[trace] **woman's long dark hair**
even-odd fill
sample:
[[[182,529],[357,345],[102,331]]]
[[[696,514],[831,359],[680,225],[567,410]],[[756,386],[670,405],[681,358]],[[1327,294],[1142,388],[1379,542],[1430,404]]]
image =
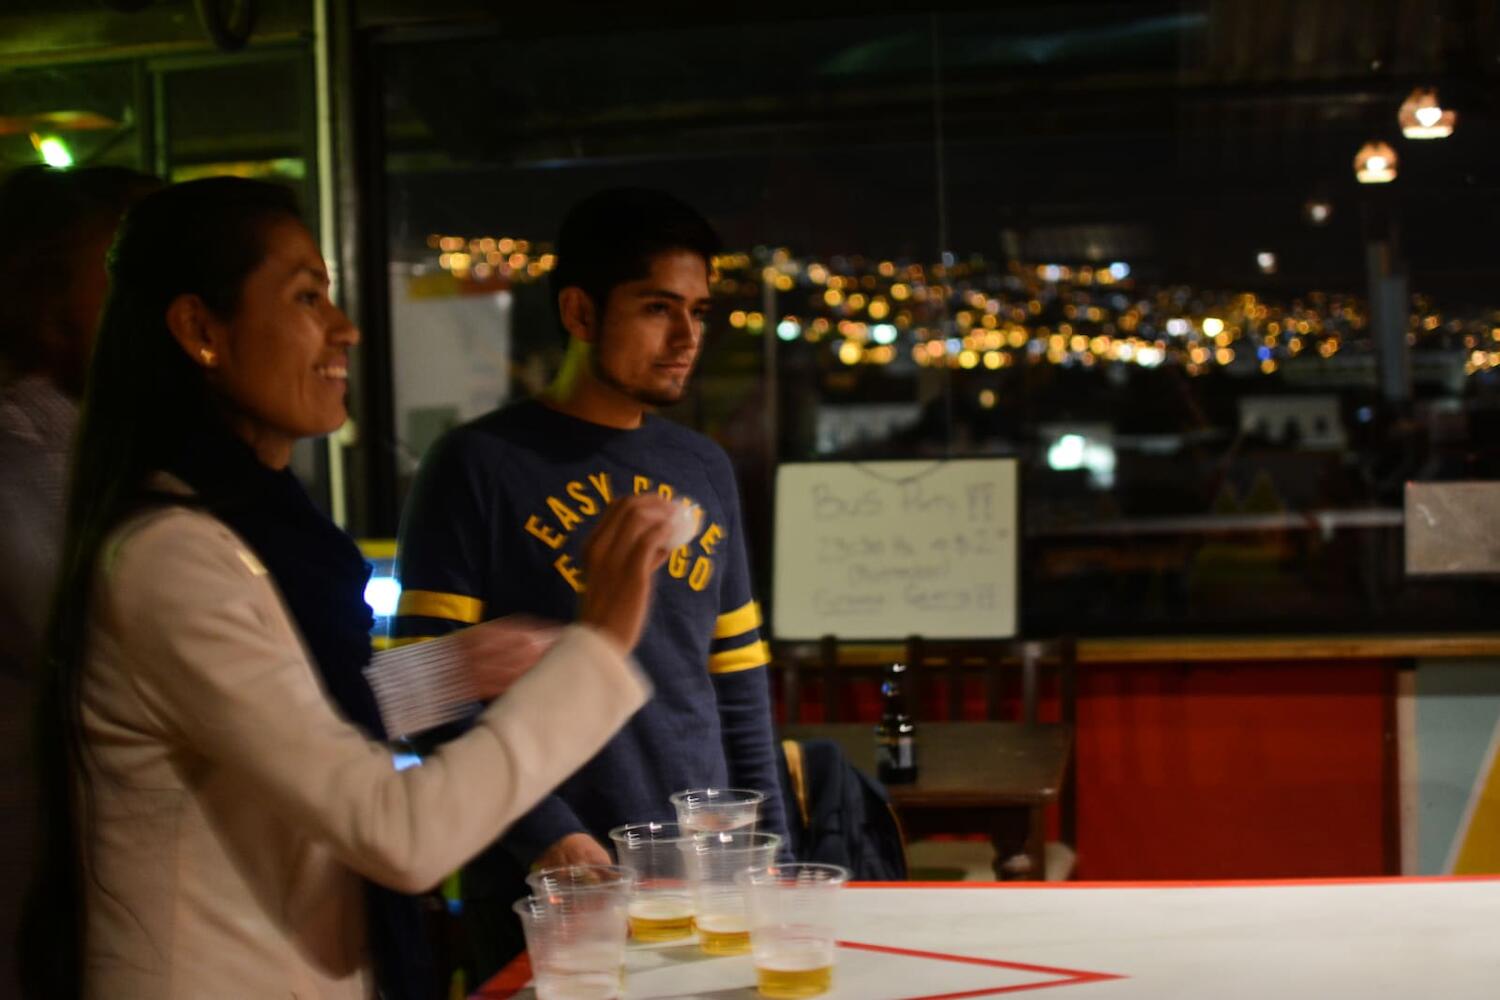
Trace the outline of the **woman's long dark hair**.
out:
[[[23,991],[29,997],[71,1000],[82,995],[85,923],[82,861],[91,801],[83,767],[81,694],[93,590],[102,547],[113,528],[152,500],[146,480],[178,456],[188,433],[207,420],[218,419],[200,370],[166,328],[167,306],[181,294],[197,294],[215,315],[227,319],[236,314],[243,282],[265,257],[265,234],[272,223],[300,217],[294,196],[276,184],[224,177],[173,185],[145,198],[126,216],[109,256],[110,285],[84,395],[74,457],[59,578],[44,646],[37,728],[37,751],[42,824],[41,861],[28,894],[19,944]]]

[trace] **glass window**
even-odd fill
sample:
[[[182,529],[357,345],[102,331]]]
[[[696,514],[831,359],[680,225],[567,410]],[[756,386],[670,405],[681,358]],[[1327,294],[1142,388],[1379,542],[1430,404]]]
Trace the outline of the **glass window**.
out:
[[[315,226],[313,99],[310,61],[305,53],[295,50],[272,50],[234,57],[219,55],[184,61],[164,61],[158,66],[166,111],[163,130],[169,172],[173,181],[224,174],[263,177],[296,186]]]
[[[402,484],[443,429],[544,384],[563,350],[544,284],[558,220],[571,202],[605,185],[638,184],[667,188],[702,209],[724,234],[713,329],[692,397],[671,414],[724,443],[739,469],[763,592],[769,580],[771,473],[776,461],[1006,455],[1025,463],[1023,616],[1026,632],[1359,631],[1489,627],[1489,584],[1408,578],[1402,563],[1405,481],[1495,478],[1500,346],[1499,256],[1492,235],[1495,125],[1476,77],[1484,63],[1459,3],[1435,4],[1393,35],[1384,13],[1361,5],[1325,5],[1248,19],[1228,4],[1063,4],[991,11],[716,21],[509,25],[492,37],[394,42],[383,53],[395,396]],[[1397,112],[1417,87],[1437,90],[1430,135],[1457,111],[1451,136],[1408,139]]]

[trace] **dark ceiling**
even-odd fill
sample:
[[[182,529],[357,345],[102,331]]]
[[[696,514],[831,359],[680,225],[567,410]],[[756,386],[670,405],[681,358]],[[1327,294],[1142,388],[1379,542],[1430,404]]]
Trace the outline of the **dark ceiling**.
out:
[[[1249,0],[945,4],[938,13],[890,3],[807,3],[773,16],[690,4],[550,4],[519,12],[515,5],[454,0],[369,0],[356,6],[373,61],[361,92],[382,103],[391,224],[398,246],[418,245],[431,231],[549,234],[563,205],[601,183],[638,182],[674,187],[704,207],[737,246],[774,242],[821,255],[847,251],[932,258],[940,248],[1065,258],[1126,255],[1177,280],[1359,285],[1366,239],[1395,234],[1419,284],[1489,293],[1500,279],[1495,237],[1500,190],[1497,84],[1500,80],[1500,0]],[[0,17],[0,53],[0,113],[100,106],[122,116],[133,99],[120,72],[31,65],[50,53],[209,50],[187,0],[159,0],[138,14],[113,13],[85,0],[10,0]],[[194,140],[189,155],[294,156],[307,131],[283,65],[257,86],[254,72],[211,65],[174,97],[174,131]],[[1394,110],[1413,85],[1434,85],[1461,117],[1453,138],[1428,144],[1401,140]],[[1369,139],[1390,141],[1401,155],[1401,180],[1383,191],[1355,184],[1350,161]],[[259,39],[304,46],[310,3],[262,0]],[[1301,209],[1315,195],[1335,206],[1329,225],[1309,227]],[[1281,255],[1280,277],[1259,278],[1252,265],[1259,248]]]
[[[561,34],[551,26],[466,35],[385,48],[390,162],[399,232],[549,231],[562,206],[594,186],[619,182],[664,184],[685,193],[722,223],[733,246],[776,243],[815,253],[859,252],[933,259],[940,248],[999,253],[1011,232],[1027,257],[1129,256],[1177,280],[1360,285],[1366,239],[1395,235],[1424,287],[1493,288],[1500,271],[1493,235],[1500,178],[1495,113],[1500,50],[1494,3],[1267,2],[1255,3],[1062,3],[709,24],[665,18],[646,25],[624,21]],[[1462,122],[1449,140],[1423,144],[1400,139],[1395,108],[1415,84],[1436,85]],[[1353,154],[1370,139],[1389,140],[1401,150],[1401,182],[1386,191],[1363,187],[1352,178]],[[1301,211],[1312,196],[1334,203],[1333,222],[1315,229]],[[1262,278],[1253,263],[1262,248],[1279,253],[1282,278]]]

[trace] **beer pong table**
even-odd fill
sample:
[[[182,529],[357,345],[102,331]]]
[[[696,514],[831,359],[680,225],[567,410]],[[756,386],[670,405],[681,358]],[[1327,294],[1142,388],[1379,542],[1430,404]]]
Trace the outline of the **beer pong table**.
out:
[[[1214,883],[887,883],[850,886],[842,901],[841,943],[831,1000],[953,1000],[1026,992],[1066,1000],[1329,998],[1412,1000],[1459,1000],[1500,997],[1500,877]],[[756,996],[751,956],[709,958],[689,943],[628,948],[625,998],[629,1000],[751,1000]],[[524,956],[473,995],[477,1000],[530,999],[529,970]]]

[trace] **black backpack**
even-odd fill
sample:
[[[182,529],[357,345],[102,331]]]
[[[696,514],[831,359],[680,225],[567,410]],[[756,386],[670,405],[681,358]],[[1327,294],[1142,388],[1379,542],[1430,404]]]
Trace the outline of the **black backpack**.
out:
[[[830,863],[849,868],[855,881],[905,881],[908,876],[902,832],[883,785],[851,765],[837,744],[830,740],[783,740],[778,748],[782,779],[782,789],[792,854],[800,861]]]

